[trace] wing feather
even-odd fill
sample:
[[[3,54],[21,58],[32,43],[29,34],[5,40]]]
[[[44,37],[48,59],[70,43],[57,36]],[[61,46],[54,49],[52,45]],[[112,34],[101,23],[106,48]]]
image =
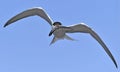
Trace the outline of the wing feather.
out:
[[[89,27],[87,25],[80,23],[82,24],[77,24],[72,26],[68,26],[72,29],[66,29],[66,32],[69,33],[74,33],[79,32],[84,33],[88,33],[94,38],[98,41],[98,42],[104,49],[109,56],[112,60],[116,67],[117,68],[118,67],[116,62],[112,54],[105,44],[95,31],[94,31]]]
[[[17,14],[17,15],[13,17],[9,20],[7,22],[4,26],[5,27],[11,24],[11,23],[15,22],[19,20],[27,17],[36,15],[39,16],[44,19],[51,25],[52,25],[52,20],[51,19],[47,14],[46,12],[45,14],[45,12],[42,8],[38,7],[30,9],[29,9],[20,13],[21,14]]]

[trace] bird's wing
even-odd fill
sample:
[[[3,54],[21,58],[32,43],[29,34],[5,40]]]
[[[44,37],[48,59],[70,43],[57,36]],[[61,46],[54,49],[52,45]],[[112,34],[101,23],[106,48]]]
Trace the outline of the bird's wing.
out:
[[[32,8],[22,12],[21,13],[16,15],[16,16],[13,17],[9,20],[7,22],[4,26],[5,27],[11,24],[11,23],[15,22],[19,20],[27,17],[36,15],[39,16],[44,19],[51,25],[52,25],[52,20],[42,8],[38,7],[34,8]]]
[[[98,34],[91,29],[91,28],[86,25],[82,23],[80,24],[73,25],[71,26],[67,26],[70,27],[65,29],[66,33],[74,33],[79,32],[84,33],[88,33],[94,38],[98,41],[98,42],[104,49],[109,56],[112,60],[114,63],[117,69],[117,64],[113,56],[105,44],[102,40],[98,35]]]

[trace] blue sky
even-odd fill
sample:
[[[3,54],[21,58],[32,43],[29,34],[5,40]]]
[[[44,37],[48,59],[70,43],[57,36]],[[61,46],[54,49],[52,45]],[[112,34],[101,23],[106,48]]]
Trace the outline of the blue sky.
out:
[[[109,48],[116,60],[118,64],[118,68],[120,65],[120,43],[119,45],[120,39],[120,27],[120,13],[120,1],[118,0],[66,0],[14,0],[4,0],[0,1],[0,9],[1,7],[0,16],[0,72],[116,72],[120,71],[120,68],[116,69],[112,61],[108,56],[103,49],[98,43],[97,41],[92,38],[89,34],[77,33],[68,35],[77,40],[79,41],[74,41],[62,40],[58,41],[54,44],[50,46],[49,45],[53,37],[49,37],[48,34],[51,29],[51,28],[47,22],[41,18],[36,16],[31,17],[20,20],[5,28],[3,28],[3,26],[10,18],[23,11],[30,8],[35,7],[41,7],[45,9],[45,10],[54,21],[58,21],[62,22],[62,24],[66,26],[82,22],[86,23],[89,26],[95,30]]]

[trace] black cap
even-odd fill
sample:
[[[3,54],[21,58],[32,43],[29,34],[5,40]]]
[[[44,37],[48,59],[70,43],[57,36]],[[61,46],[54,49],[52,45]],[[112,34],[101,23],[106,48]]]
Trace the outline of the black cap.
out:
[[[54,22],[53,24],[54,26],[58,24],[59,25],[63,25],[59,22]]]

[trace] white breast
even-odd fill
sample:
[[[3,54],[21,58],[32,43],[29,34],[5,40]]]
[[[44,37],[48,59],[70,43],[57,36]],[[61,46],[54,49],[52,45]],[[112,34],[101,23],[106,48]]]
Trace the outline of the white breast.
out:
[[[60,29],[56,29],[53,34],[56,36],[54,37],[60,38],[64,38],[65,34],[65,30],[62,28],[58,28]]]

